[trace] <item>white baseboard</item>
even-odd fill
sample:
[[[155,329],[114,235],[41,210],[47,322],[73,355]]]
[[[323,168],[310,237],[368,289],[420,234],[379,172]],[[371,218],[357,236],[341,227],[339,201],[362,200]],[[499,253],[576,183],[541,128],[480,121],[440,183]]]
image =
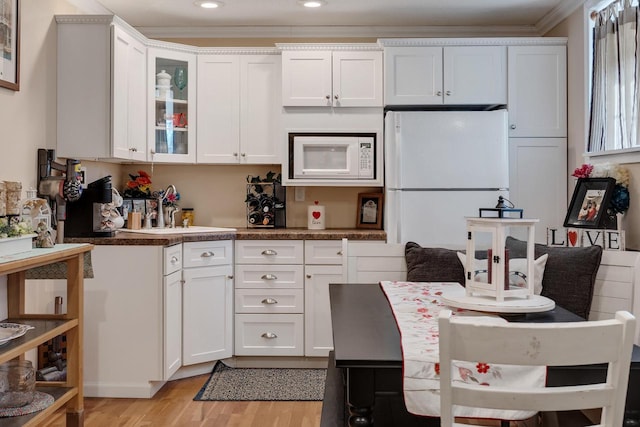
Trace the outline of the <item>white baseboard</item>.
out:
[[[159,381],[150,381],[150,382],[127,384],[90,383],[86,382],[84,384],[84,396],[87,397],[114,398],[151,398],[161,389],[165,382]]]

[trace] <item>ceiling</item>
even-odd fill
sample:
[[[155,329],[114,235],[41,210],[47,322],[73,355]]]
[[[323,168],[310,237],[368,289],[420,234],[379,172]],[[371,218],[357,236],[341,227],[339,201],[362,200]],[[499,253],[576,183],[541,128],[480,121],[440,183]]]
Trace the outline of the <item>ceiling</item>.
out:
[[[320,8],[311,9],[303,7],[295,0],[222,0],[225,5],[216,9],[205,9],[195,6],[193,0],[70,0],[81,6],[92,2],[115,14],[143,32],[145,28],[154,31],[164,29],[168,35],[179,29],[194,31],[223,27],[242,27],[254,33],[256,26],[265,29],[322,27],[329,28],[348,27],[352,31],[359,28],[400,29],[451,26],[484,29],[489,32],[507,28],[514,33],[518,27],[532,33],[540,34],[550,22],[554,25],[585,2],[580,0],[326,0],[327,4]],[[552,17],[560,17],[554,23]]]

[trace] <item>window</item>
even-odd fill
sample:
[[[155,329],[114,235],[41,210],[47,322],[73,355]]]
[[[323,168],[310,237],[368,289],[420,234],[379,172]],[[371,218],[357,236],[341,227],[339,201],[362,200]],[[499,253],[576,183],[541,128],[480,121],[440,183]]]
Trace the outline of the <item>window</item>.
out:
[[[638,123],[639,106],[638,97],[640,78],[640,34],[638,30],[638,22],[640,15],[638,0],[617,0],[607,5],[598,12],[593,13],[594,23],[592,49],[593,56],[591,90],[591,113],[587,152],[593,152],[633,149],[640,149],[640,142],[638,138]]]

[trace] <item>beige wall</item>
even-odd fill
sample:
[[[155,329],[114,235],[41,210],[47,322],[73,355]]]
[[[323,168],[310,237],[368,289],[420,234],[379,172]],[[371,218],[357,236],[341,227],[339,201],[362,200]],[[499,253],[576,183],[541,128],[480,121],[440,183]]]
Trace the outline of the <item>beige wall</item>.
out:
[[[0,88],[0,127],[3,131],[0,141],[2,152],[0,159],[0,180],[22,181],[23,188],[36,187],[36,155],[38,148],[56,148],[56,29],[53,15],[59,13],[75,13],[75,9],[64,0],[21,0],[20,91],[16,92],[8,89]]]
[[[588,137],[588,131],[590,100],[588,96],[589,74],[589,34],[590,30],[588,21],[589,11],[582,7],[546,35],[568,37],[568,46],[567,50],[568,66],[568,167],[569,174],[568,185],[568,196],[571,197],[575,184],[575,178],[571,177],[571,173],[585,161],[584,154]],[[640,209],[640,163],[624,165],[629,169],[631,175],[630,192],[630,207],[624,216],[622,227],[626,234],[627,249],[640,250],[640,224],[637,220]]]
[[[183,207],[194,208],[197,225],[247,227],[245,202],[247,175],[265,177],[268,171],[280,173],[280,165],[248,166],[226,165],[222,166],[204,165],[193,165],[187,166],[154,164],[152,173],[150,165],[128,165],[124,167],[119,181],[123,183],[129,179],[128,174],[137,175],[137,171],[141,169],[152,175],[153,190],[165,189],[169,184],[175,185],[180,195],[179,205]],[[305,187],[305,200],[296,202],[293,187],[287,189],[287,227],[307,227],[307,206],[317,200],[326,207],[327,227],[332,228],[354,227],[356,218],[357,192],[376,192],[382,190],[373,188],[347,188]]]

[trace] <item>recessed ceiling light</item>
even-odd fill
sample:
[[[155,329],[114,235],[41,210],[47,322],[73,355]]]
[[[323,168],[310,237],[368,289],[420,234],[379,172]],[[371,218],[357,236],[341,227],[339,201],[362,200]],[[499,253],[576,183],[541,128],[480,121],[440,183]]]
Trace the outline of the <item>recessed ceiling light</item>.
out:
[[[195,1],[194,4],[203,8],[217,8],[221,7],[225,4],[219,1],[209,0],[198,0],[200,1]]]
[[[326,4],[327,2],[323,0],[299,0],[298,3],[303,6],[306,7],[311,8],[315,8],[320,7]]]

